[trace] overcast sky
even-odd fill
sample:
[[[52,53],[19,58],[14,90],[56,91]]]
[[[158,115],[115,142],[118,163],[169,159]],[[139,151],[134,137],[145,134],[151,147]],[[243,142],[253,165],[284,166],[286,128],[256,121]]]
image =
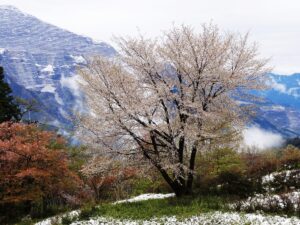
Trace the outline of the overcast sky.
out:
[[[276,73],[288,74],[296,72],[300,72],[300,0],[200,0],[39,0],[0,0],[0,5],[13,5],[17,7],[21,10],[33,15],[45,21],[79,34],[83,34],[91,37],[96,40],[102,40],[111,43],[111,39],[113,35],[135,35],[138,29],[144,34],[151,36],[156,36],[163,30],[170,28],[173,23],[178,24],[185,24],[192,25],[196,30],[200,24],[212,21],[217,24],[221,29],[226,30],[245,32],[250,31],[251,39],[259,43],[261,54],[266,57],[272,57],[271,63]]]

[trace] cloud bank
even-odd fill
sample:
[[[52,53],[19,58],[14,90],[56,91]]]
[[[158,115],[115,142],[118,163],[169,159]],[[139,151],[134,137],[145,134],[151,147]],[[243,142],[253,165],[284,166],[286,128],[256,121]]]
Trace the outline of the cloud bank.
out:
[[[251,126],[243,131],[243,138],[245,147],[254,148],[261,150],[279,147],[283,145],[285,141],[283,137],[279,134],[274,133],[260,128],[256,126]]]

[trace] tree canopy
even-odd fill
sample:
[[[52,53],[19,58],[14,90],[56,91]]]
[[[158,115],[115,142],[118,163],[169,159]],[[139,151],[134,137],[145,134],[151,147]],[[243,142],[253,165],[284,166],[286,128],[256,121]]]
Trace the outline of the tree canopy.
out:
[[[93,143],[96,148],[111,152],[119,153],[127,155],[144,155],[160,173],[178,196],[191,193],[195,168],[195,160],[197,152],[213,144],[224,145],[230,140],[237,140],[244,121],[249,112],[247,107],[240,104],[238,99],[249,97],[249,90],[259,90],[265,87],[265,75],[268,71],[266,59],[259,58],[256,45],[249,43],[247,35],[220,32],[216,25],[203,25],[200,33],[187,26],[175,27],[156,39],[148,39],[142,36],[138,38],[118,38],[119,53],[116,58],[95,57],[90,62],[88,68],[82,69],[81,74],[83,78],[82,86],[85,93],[89,112],[80,117],[80,123],[85,132],[80,136],[87,138],[87,142]]]

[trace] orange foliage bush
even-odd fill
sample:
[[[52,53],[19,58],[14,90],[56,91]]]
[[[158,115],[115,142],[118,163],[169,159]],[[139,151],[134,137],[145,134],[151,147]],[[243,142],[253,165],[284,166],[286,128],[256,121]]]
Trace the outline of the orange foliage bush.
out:
[[[61,198],[74,192],[80,181],[77,175],[68,169],[68,158],[65,151],[66,147],[65,141],[52,132],[42,131],[34,124],[29,125],[18,123],[1,123],[0,129],[0,204],[15,204],[40,202],[44,202],[45,200]]]

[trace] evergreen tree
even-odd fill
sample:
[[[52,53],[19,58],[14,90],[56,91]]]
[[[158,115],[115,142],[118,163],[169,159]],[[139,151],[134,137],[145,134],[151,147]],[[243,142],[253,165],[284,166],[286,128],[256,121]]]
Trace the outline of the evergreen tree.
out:
[[[19,107],[15,102],[15,100],[13,96],[12,95],[12,91],[8,84],[4,81],[4,72],[3,67],[0,66],[0,123],[4,122],[5,121],[15,120],[16,121],[21,119],[21,111]]]

